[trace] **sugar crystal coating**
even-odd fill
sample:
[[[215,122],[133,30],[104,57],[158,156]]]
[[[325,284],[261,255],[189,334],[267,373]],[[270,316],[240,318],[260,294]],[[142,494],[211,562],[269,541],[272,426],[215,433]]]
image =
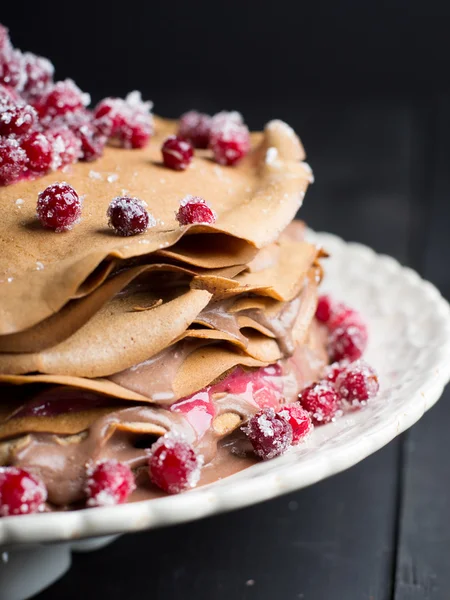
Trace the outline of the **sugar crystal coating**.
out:
[[[254,415],[242,429],[250,441],[257,456],[264,460],[272,459],[285,453],[293,441],[293,430],[291,425],[287,419],[280,413],[276,413],[272,408],[267,408]]]
[[[180,117],[179,124],[178,135],[181,137],[189,140],[195,148],[204,149],[208,147],[210,139],[211,118],[209,115],[192,110],[184,114]]]
[[[43,511],[47,497],[47,493],[44,483],[24,469],[13,467],[0,467],[0,517],[5,517],[15,515],[29,514]]]
[[[70,230],[80,219],[81,215],[81,201],[76,191],[70,185],[65,182],[58,182],[49,186],[39,194],[37,205],[37,216],[43,226],[58,232]]]
[[[129,496],[136,488],[134,476],[129,466],[114,459],[109,459],[88,466],[86,484],[87,506],[93,507],[104,506],[110,506],[125,503]]]
[[[214,158],[219,164],[230,166],[237,164],[250,150],[250,137],[249,130],[243,122],[242,117],[239,113],[235,112],[228,113],[222,112],[214,116],[211,123],[210,141],[209,146],[213,152]]]
[[[146,203],[137,198],[125,197],[116,197],[111,202],[107,210],[108,225],[122,236],[131,236],[144,233],[148,228],[157,225],[153,216],[149,214],[146,208]]]
[[[166,492],[172,494],[179,493],[188,489],[195,487],[199,480],[202,466],[203,466],[203,457],[197,454],[194,448],[182,437],[173,433],[169,433],[161,437],[153,444],[149,458],[149,475],[152,482]]]
[[[302,407],[310,414],[314,424],[318,424],[327,423],[333,420],[341,414],[339,397],[332,383],[328,381],[323,380],[305,388],[299,395],[299,400]]]
[[[285,405],[279,412],[279,414],[288,421],[292,428],[293,432],[293,437],[292,444],[297,444],[306,438],[313,428],[312,420],[308,412],[301,407],[298,402],[289,405]]]
[[[34,132],[21,142],[21,146],[27,155],[30,169],[38,173],[46,173],[51,169],[55,159],[55,154],[53,144],[53,139],[43,133],[38,132]]]
[[[161,149],[163,160],[165,166],[174,170],[183,170],[187,169],[191,162],[194,154],[192,146],[190,142],[178,136],[173,135],[167,138],[164,142]]]
[[[213,224],[216,220],[217,216],[214,210],[210,208],[207,202],[202,197],[188,195],[180,201],[180,206],[178,212],[176,213],[176,217],[180,225],[197,224]]]
[[[352,407],[359,407],[365,405],[368,400],[376,396],[379,390],[379,384],[377,375],[373,368],[368,365],[365,361],[361,360],[351,364],[337,377],[336,384],[336,388],[342,399]]]
[[[363,323],[353,323],[337,327],[330,335],[328,346],[328,351],[332,362],[346,360],[352,362],[360,358],[366,349],[368,338],[367,329]]]
[[[0,185],[7,185],[16,181],[26,174],[27,170],[27,164],[28,160],[25,152],[20,146],[19,142],[14,138],[0,138]]]

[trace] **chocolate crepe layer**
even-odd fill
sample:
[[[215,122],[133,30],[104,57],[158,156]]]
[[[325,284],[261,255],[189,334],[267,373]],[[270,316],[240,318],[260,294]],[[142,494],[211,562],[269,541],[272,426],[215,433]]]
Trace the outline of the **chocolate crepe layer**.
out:
[[[6,208],[0,230],[0,334],[10,334],[30,328],[59,311],[70,300],[87,295],[103,283],[108,274],[123,261],[134,257],[154,255],[203,268],[218,268],[247,264],[259,249],[275,241],[294,216],[301,203],[311,177],[309,167],[303,163],[304,153],[299,140],[288,126],[280,121],[273,121],[267,125],[263,134],[253,136],[254,148],[238,167],[231,168],[221,167],[211,161],[207,151],[198,153],[189,169],[181,173],[162,168],[160,161],[160,147],[163,140],[176,127],[173,122],[157,120],[155,137],[147,149],[131,151],[110,148],[105,151],[104,157],[92,164],[77,163],[58,177],[53,173],[35,181],[22,182],[2,189],[1,204]],[[59,234],[43,230],[34,217],[38,193],[56,179],[65,180],[84,198],[82,221],[70,232]],[[144,199],[158,223],[145,234],[134,238],[119,238],[106,227],[106,209],[113,197],[123,195],[125,189],[127,194]],[[199,225],[180,227],[174,216],[180,200],[188,194],[203,196],[219,215],[215,226]],[[268,148],[276,149],[268,155]]]

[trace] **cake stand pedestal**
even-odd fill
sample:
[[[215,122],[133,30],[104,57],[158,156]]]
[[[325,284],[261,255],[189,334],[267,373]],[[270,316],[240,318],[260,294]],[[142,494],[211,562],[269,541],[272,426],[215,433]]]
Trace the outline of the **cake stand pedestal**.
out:
[[[25,600],[45,589],[65,574],[71,566],[71,557],[72,551],[79,552],[88,552],[100,549],[115,540],[118,535],[91,538],[75,542],[68,542],[56,544],[27,544],[0,548],[0,600]]]

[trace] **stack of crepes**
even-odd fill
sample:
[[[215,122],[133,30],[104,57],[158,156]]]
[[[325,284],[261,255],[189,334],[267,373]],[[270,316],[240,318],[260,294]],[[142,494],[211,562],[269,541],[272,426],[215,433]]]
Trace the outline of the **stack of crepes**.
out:
[[[303,240],[303,224],[292,223],[312,176],[299,140],[290,127],[280,121],[271,121],[262,133],[252,134],[252,150],[237,167],[222,167],[211,160],[208,151],[197,151],[191,167],[182,173],[163,168],[159,150],[163,140],[176,130],[176,123],[156,118],[155,136],[147,149],[130,151],[108,147],[103,158],[92,164],[78,163],[65,172],[1,188],[0,257],[0,464],[28,467],[46,483],[50,506],[71,506],[82,500],[86,463],[114,457],[139,470],[155,437],[174,430],[189,439],[213,471],[217,444],[262,407],[293,400],[301,388],[318,378],[327,362],[325,342],[314,317],[321,274],[319,249]],[[59,234],[42,228],[35,216],[37,194],[51,183],[65,179],[83,198],[83,220],[71,231]],[[143,235],[120,238],[107,227],[105,213],[112,198],[125,195],[144,199],[157,224]],[[174,215],[186,195],[202,196],[217,213],[215,225],[180,226]]]

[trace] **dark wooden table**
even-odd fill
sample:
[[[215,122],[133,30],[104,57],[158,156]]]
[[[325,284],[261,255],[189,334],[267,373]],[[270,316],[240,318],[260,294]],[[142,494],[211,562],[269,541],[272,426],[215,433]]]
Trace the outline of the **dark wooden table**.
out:
[[[82,598],[185,600],[444,600],[450,599],[450,480],[449,457],[450,389],[437,406],[407,433],[350,470],[303,490],[256,506],[180,526],[125,536],[103,551],[75,556],[71,571],[53,587],[38,596],[39,600],[78,600]],[[449,251],[450,199],[450,100],[446,98],[372,98],[355,102],[344,99],[318,105],[313,98],[301,101],[301,107],[288,103],[274,114],[291,122],[302,135],[318,180],[309,193],[301,215],[314,229],[331,231],[348,239],[361,241],[412,266],[450,297]],[[240,106],[245,115],[252,114],[255,127],[272,116],[266,107]]]

